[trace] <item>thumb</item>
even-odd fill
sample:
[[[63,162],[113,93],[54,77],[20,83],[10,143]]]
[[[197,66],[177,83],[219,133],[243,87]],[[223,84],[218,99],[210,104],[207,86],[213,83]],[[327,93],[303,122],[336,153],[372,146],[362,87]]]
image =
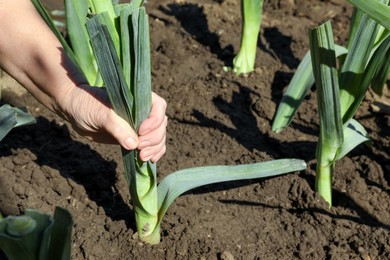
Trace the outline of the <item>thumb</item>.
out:
[[[116,141],[118,143],[124,148],[128,150],[133,150],[137,148],[139,142],[138,137],[134,130],[129,124],[127,121],[120,117],[111,109],[107,120],[104,127],[106,130]]]

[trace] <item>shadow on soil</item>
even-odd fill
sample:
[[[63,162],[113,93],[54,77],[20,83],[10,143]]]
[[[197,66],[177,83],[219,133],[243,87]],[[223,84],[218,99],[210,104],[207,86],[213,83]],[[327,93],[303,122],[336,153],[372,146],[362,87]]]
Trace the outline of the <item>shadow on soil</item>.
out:
[[[297,207],[293,207],[289,209],[284,206],[274,206],[268,205],[264,203],[258,202],[243,201],[235,200],[220,200],[220,202],[228,204],[238,204],[244,206],[253,206],[268,208],[280,210],[286,210],[293,214],[301,214],[305,213],[314,216],[315,214],[319,214],[326,215],[334,219],[346,220],[354,222],[358,224],[364,225],[376,228],[382,228],[390,230],[390,226],[378,220],[374,216],[370,214],[356,203],[353,199],[349,197],[344,193],[334,190],[334,207],[340,206],[348,208],[352,210],[358,214],[358,216],[346,215],[335,214],[325,209],[317,207],[305,207],[301,208]]]
[[[288,142],[289,149],[286,149],[286,144],[281,143],[279,140],[272,138],[266,133],[266,131],[258,128],[258,120],[252,108],[253,101],[250,95],[259,95],[248,88],[236,83],[239,87],[239,91],[232,94],[232,101],[226,101],[220,96],[213,98],[213,102],[219,111],[229,117],[234,127],[230,127],[225,124],[207,116],[198,110],[193,110],[192,114],[196,118],[197,122],[182,120],[177,120],[181,123],[217,129],[222,132],[233,138],[239,143],[244,146],[247,150],[252,152],[256,150],[260,151],[264,151],[274,158],[284,158],[282,157],[295,158],[297,153],[304,160],[309,160],[313,159],[313,155],[315,150],[316,144],[312,142],[304,141]],[[313,131],[310,129],[306,129],[302,126],[298,126],[299,130],[311,132]]]
[[[232,66],[232,61],[238,51],[234,49],[232,45],[229,45],[224,48],[221,47],[218,34],[209,30],[207,19],[202,7],[194,4],[169,4],[167,7],[159,6],[159,10],[165,14],[176,18],[184,30],[191,35],[201,44],[208,47],[213,54],[217,55],[218,59],[224,62],[224,66]],[[282,64],[286,64],[291,69],[296,68],[301,60],[295,57],[291,49],[292,37],[283,35],[277,28],[263,28],[263,38],[266,40],[263,43],[260,36],[258,40],[258,48],[279,60]]]
[[[209,28],[206,15],[204,14],[203,7],[193,4],[170,4],[166,7],[162,6],[158,7],[160,11],[167,15],[175,17],[179,22],[183,29],[192,36],[197,41],[201,44],[208,47],[213,54],[217,55],[218,59],[222,60],[226,66],[232,66],[232,60],[234,57],[234,51],[232,46],[230,45],[224,48],[222,48],[219,42],[219,38],[218,34],[209,30]]]
[[[11,131],[0,144],[0,157],[12,155],[12,150],[25,148],[31,151],[36,157],[36,163],[41,166],[45,165],[57,170],[64,178],[68,178],[83,186],[90,199],[105,210],[106,215],[115,220],[124,220],[129,228],[134,228],[134,220],[128,218],[133,215],[129,207],[115,189],[116,177],[116,163],[112,161],[108,161],[102,158],[100,154],[93,150],[87,145],[73,140],[66,125],[61,126],[42,117],[38,117],[36,124]]]

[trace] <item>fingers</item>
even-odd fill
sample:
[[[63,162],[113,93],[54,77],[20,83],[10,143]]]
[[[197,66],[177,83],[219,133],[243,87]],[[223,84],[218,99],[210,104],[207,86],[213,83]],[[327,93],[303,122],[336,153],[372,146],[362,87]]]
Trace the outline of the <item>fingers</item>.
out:
[[[139,144],[137,148],[140,150],[140,158],[144,161],[151,160],[154,162],[158,161],[164,154],[166,150],[165,142],[166,140],[166,130],[168,119],[165,113],[167,105],[164,99],[153,93],[153,101],[152,110],[148,117],[141,125],[139,131]]]
[[[141,136],[145,135],[155,130],[161,126],[164,122],[166,116],[165,115],[167,104],[165,100],[154,93],[152,93],[152,109],[148,117],[141,125],[139,129],[138,134]]]
[[[156,129],[143,136],[139,136],[139,143],[138,148],[140,151],[140,158],[144,161],[151,160],[155,162],[160,159],[166,150],[165,144],[166,140],[166,128],[168,120],[164,114],[164,119],[161,125]]]
[[[157,145],[148,147],[141,150],[139,155],[141,160],[143,161],[147,161],[150,160],[154,162],[157,162],[165,153],[166,149],[165,140],[165,136],[164,138],[161,143],[160,143]]]

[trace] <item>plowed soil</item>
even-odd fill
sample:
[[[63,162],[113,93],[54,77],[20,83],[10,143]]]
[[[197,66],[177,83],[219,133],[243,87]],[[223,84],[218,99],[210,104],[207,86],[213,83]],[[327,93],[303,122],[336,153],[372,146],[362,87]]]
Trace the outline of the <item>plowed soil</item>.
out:
[[[390,259],[390,139],[389,116],[372,110],[374,102],[388,102],[388,96],[380,99],[369,92],[356,116],[357,120],[366,127],[372,140],[372,146],[360,145],[336,164],[334,179],[334,205],[330,210],[326,204],[314,191],[315,165],[315,149],[319,131],[315,88],[307,96],[292,123],[286,130],[278,134],[271,132],[272,119],[283,92],[303,56],[309,50],[307,29],[331,18],[336,42],[344,45],[347,39],[352,8],[347,1],[337,0],[265,0],[263,20],[259,40],[255,72],[245,77],[224,72],[223,67],[231,65],[232,59],[239,49],[241,28],[240,4],[239,0],[162,0],[147,2],[146,7],[150,17],[153,90],[167,100],[169,122],[166,154],[158,164],[159,179],[176,170],[195,166],[250,163],[281,158],[300,158],[308,163],[307,170],[269,179],[225,183],[198,188],[183,195],[174,202],[163,221],[161,243],[152,247],[137,240],[130,196],[125,183],[119,147],[88,142],[76,134],[68,123],[46,109],[8,77],[3,80],[2,102],[25,107],[37,118],[37,124],[15,129],[0,143],[0,209],[3,214],[21,214],[25,208],[33,208],[52,213],[56,205],[66,208],[72,213],[74,219],[72,259],[224,259]],[[45,1],[53,9],[62,8],[61,1]]]

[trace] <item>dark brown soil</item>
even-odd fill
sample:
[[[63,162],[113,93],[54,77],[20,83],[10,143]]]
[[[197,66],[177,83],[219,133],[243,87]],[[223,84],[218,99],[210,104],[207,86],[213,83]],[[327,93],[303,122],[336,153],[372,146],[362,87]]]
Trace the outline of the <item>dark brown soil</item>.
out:
[[[155,246],[146,245],[136,239],[133,213],[123,174],[123,168],[118,147],[91,143],[75,134],[68,123],[48,111],[27,94],[20,96],[15,92],[16,84],[7,79],[2,101],[27,108],[37,119],[37,124],[13,130],[0,144],[0,208],[3,214],[21,214],[25,208],[34,208],[51,213],[55,206],[65,207],[73,214],[74,222],[72,259],[318,259],[390,259],[390,186],[389,115],[374,113],[369,108],[375,96],[368,94],[356,117],[367,129],[372,139],[372,148],[361,145],[337,163],[334,178],[334,206],[330,210],[314,191],[315,148],[318,134],[315,91],[308,95],[290,127],[280,134],[271,133],[270,127],[275,110],[282,94],[300,60],[308,49],[307,29],[327,19],[332,19],[336,42],[345,44],[352,7],[346,1],[338,0],[265,0],[263,20],[256,64],[256,71],[247,77],[239,77],[223,71],[223,65],[229,65],[239,47],[241,24],[239,0],[164,0],[147,2],[147,8],[150,15],[153,76],[153,90],[167,100],[169,121],[166,156],[157,164],[160,178],[176,170],[194,166],[247,163],[282,158],[299,158],[309,162],[307,170],[275,178],[210,185],[187,193],[177,199],[167,213],[162,224],[162,242]]]

